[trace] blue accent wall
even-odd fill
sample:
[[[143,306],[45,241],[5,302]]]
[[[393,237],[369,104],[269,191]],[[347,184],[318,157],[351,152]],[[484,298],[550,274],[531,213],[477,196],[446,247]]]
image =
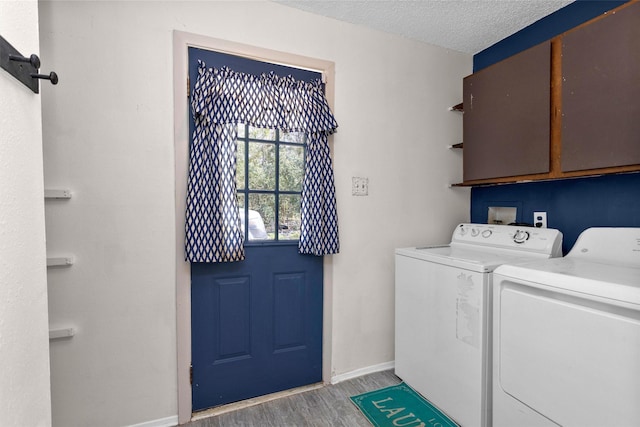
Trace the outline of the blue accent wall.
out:
[[[629,226],[640,227],[640,173],[630,173],[595,177],[501,185],[473,188],[471,192],[471,222],[486,223],[488,218],[488,207],[495,206],[518,207],[517,222],[533,223],[533,211],[547,211],[548,227],[560,229],[564,234],[563,250],[565,254],[570,250],[578,236],[584,229],[596,226]],[[551,38],[626,2],[623,1],[601,1],[579,0],[488,48],[474,56],[474,72]]]
[[[533,212],[542,211],[547,212],[548,227],[559,229],[563,234],[563,250],[565,254],[570,250],[578,236],[584,229],[596,226],[625,226],[640,227],[640,173],[606,175],[595,177],[512,184],[473,188],[471,200],[471,220],[477,223],[488,223],[488,208],[492,206],[517,207],[517,222],[533,224]]]
[[[477,71],[552,38],[608,11],[627,2],[625,1],[603,0],[578,0],[551,14],[516,33],[500,41],[475,55],[473,59],[473,71]]]

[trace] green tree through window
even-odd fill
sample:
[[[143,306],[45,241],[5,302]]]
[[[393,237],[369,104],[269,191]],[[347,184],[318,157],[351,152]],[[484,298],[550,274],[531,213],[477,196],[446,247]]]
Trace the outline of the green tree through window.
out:
[[[237,150],[237,168],[236,175],[240,216],[246,241],[298,241],[300,234],[300,197],[304,175],[305,153],[305,135],[301,133],[289,133],[271,129],[255,128],[248,125],[238,125]]]

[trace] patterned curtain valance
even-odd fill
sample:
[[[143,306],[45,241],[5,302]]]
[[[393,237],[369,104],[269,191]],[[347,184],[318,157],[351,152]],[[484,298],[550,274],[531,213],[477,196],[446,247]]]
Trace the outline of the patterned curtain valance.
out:
[[[305,161],[305,173],[301,194],[301,220],[299,252],[303,254],[325,255],[339,253],[338,228],[333,170],[327,136],[336,131],[337,123],[329,108],[320,80],[310,83],[296,80],[290,76],[282,78],[272,74],[257,76],[236,72],[226,68],[208,70],[203,62],[199,61],[199,75],[192,94],[191,103],[194,120],[194,129],[190,149],[190,160],[186,218],[186,259],[192,262],[230,262],[244,259],[244,239],[239,218],[236,189],[236,148],[237,124],[248,124],[255,127],[278,129],[291,132],[304,132],[307,136],[307,153]]]
[[[306,134],[319,133],[332,134],[338,125],[329,107],[320,81],[308,82],[296,80],[292,76],[280,77],[271,73],[258,76],[237,72],[225,67],[218,69],[207,68],[203,62],[199,61],[199,76],[194,89],[199,95],[192,98],[192,112],[213,124],[248,124],[255,127],[269,128],[292,132],[302,132]]]

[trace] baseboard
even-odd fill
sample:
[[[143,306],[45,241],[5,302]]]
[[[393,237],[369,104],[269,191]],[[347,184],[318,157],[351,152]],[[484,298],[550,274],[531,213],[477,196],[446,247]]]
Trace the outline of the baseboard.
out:
[[[304,386],[303,386],[266,395],[248,399],[241,401],[223,405],[201,411],[196,412],[192,414],[191,421],[196,421],[207,418],[224,414],[275,400],[280,398],[287,397],[324,387],[322,382]]]
[[[383,363],[362,368],[338,375],[333,376],[331,379],[331,384],[336,384],[351,379],[373,373],[387,370],[394,369],[395,365],[395,361],[393,361]],[[129,427],[173,427],[179,424],[178,414],[170,417],[154,420],[128,426]],[[197,416],[193,419],[199,418]]]
[[[130,427],[173,427],[178,425],[179,423],[178,415],[174,415],[176,416],[172,416],[160,419],[153,420],[129,426]]]
[[[331,380],[331,384],[336,384],[341,382],[347,380],[373,373],[387,370],[394,369],[395,365],[395,361],[387,362],[358,369],[345,373],[337,375],[332,376]]]

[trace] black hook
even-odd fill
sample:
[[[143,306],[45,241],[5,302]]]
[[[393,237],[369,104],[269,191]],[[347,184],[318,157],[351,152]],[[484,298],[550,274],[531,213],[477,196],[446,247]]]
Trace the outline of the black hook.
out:
[[[41,64],[39,57],[35,54],[33,54],[28,58],[19,55],[9,54],[9,59],[13,61],[19,62],[23,62],[31,64],[36,70],[40,68]],[[58,75],[54,72],[52,72],[48,75],[33,73],[30,74],[32,78],[50,80],[53,85],[56,85],[58,82]]]
[[[50,80],[53,85],[56,85],[58,82],[58,77],[56,73],[51,71],[49,75],[41,74],[31,74],[31,77],[34,78],[42,79],[46,80]]]
[[[36,70],[40,68],[41,64],[39,57],[35,54],[33,54],[28,58],[19,55],[9,54],[9,59],[13,61],[19,62],[23,62],[31,64]],[[58,82],[58,75],[54,72],[52,72],[48,75],[33,73],[30,74],[32,78],[36,78],[41,79],[50,80],[53,85],[56,85]]]
[[[33,54],[28,58],[21,56],[17,55],[9,54],[9,59],[13,61],[30,63],[35,69],[39,69],[41,64],[39,57],[35,54]]]

